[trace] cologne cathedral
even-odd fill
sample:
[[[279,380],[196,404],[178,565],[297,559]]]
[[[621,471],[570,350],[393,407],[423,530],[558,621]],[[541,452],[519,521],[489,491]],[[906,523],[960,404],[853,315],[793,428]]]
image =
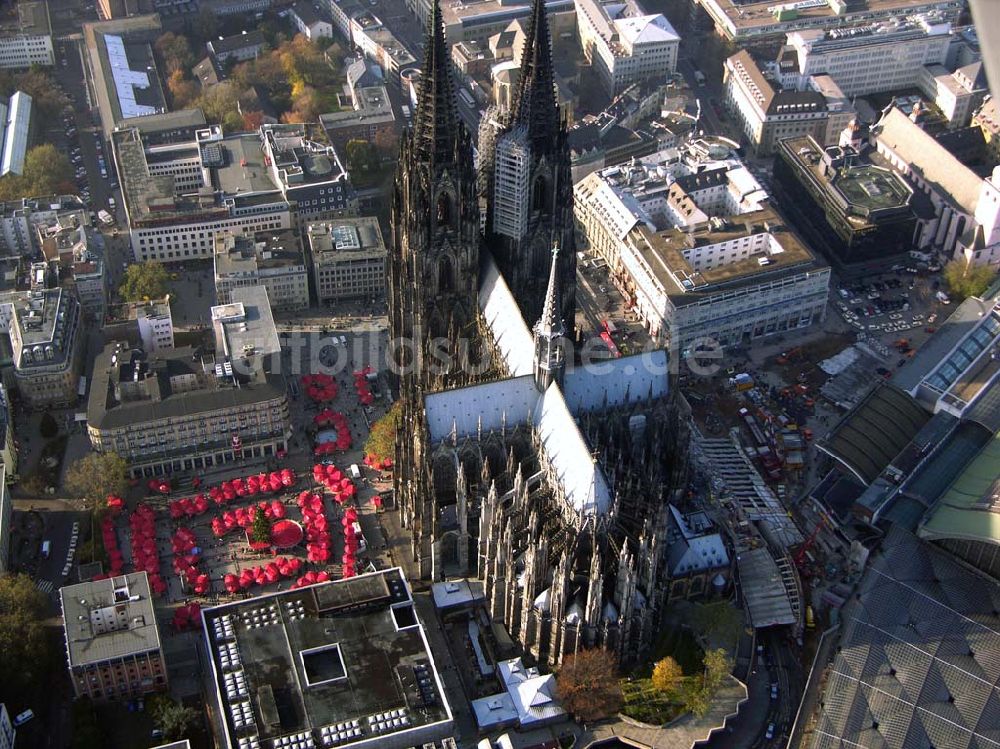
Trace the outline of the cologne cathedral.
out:
[[[508,112],[490,111],[479,134],[478,167],[474,166],[473,142],[457,113],[447,45],[437,1],[432,10],[415,122],[402,141],[391,210],[390,321],[401,411],[396,448],[395,492],[403,524],[410,531],[412,555],[424,579],[477,578],[483,581],[489,610],[542,666],[557,668],[566,654],[596,645],[610,648],[625,665],[641,657],[654,643],[666,597],[666,544],[669,504],[686,484],[687,426],[663,350],[584,365],[572,353],[575,322],[575,256],[570,169],[565,126],[556,103],[549,32],[543,0],[534,0],[515,99]]]

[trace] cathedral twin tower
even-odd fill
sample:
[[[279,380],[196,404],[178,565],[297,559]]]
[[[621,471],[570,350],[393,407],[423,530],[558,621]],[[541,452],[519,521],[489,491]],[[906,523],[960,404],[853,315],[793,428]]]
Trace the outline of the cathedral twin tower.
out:
[[[572,331],[575,313],[575,261],[572,202],[573,194],[566,126],[557,107],[551,57],[551,42],[543,0],[534,0],[525,42],[517,89],[509,111],[487,110],[479,132],[478,171],[474,165],[472,140],[457,112],[448,48],[438,1],[433,0],[414,126],[402,139],[391,214],[394,249],[390,263],[390,333],[400,347],[395,353],[403,371],[399,394],[406,397],[463,383],[463,358],[476,357],[480,253],[491,253],[529,326],[541,318],[549,284],[550,266],[554,261],[561,320]],[[451,351],[438,350],[445,340]]]

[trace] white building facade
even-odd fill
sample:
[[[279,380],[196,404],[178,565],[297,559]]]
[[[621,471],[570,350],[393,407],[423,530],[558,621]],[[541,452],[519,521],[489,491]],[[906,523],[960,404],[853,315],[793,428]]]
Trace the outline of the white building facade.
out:
[[[675,71],[680,41],[680,37],[663,14],[645,14],[635,2],[617,3],[603,3],[599,0],[575,0],[578,30],[581,46],[588,61],[597,69],[606,88],[612,94],[618,93],[633,83],[650,78],[663,82]]]

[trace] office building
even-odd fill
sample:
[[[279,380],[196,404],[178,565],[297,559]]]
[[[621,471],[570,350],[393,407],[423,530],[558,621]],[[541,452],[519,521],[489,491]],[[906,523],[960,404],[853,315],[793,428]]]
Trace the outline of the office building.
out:
[[[371,747],[398,749],[423,746],[451,736],[454,718],[423,627],[418,617],[408,585],[399,567],[229,603],[203,610],[204,641],[211,660],[216,739],[224,746]]]
[[[297,0],[289,10],[289,16],[299,33],[303,34],[308,39],[314,41],[324,37],[329,38],[333,36],[333,25],[328,21],[323,19],[311,3],[306,0]]]
[[[244,31],[240,34],[235,34],[230,36],[208,41],[206,46],[210,55],[216,64],[221,67],[227,64],[229,60],[240,62],[256,59],[263,49],[265,44],[265,39],[261,32],[255,30],[250,32]]]
[[[217,235],[214,259],[214,273],[217,305],[231,304],[233,289],[250,286],[264,286],[273,310],[300,310],[309,306],[308,274],[299,239],[291,230],[272,233],[259,233],[253,236],[228,233]]]
[[[154,9],[153,0],[97,0],[97,6],[100,18],[103,20],[111,20],[131,16],[151,13]]]
[[[168,689],[167,669],[148,578],[145,571],[120,576],[65,586],[59,590],[66,640],[66,648],[70,677],[76,698],[86,697],[98,702],[136,697]]]
[[[775,165],[774,178],[785,208],[812,244],[832,262],[839,265],[892,257],[912,249],[917,225],[911,186],[887,165],[880,165],[860,155],[852,145],[822,147],[811,135],[781,140]]]
[[[138,128],[115,131],[112,136],[117,171],[120,177],[132,251],[137,261],[157,260],[166,263],[212,258],[217,234],[228,232],[250,233],[288,229],[291,225],[290,205],[280,187],[271,178],[272,171],[301,183],[290,193],[309,188],[306,171],[294,163],[287,165],[283,154],[279,164],[267,162],[258,136],[245,134],[224,138],[218,125],[198,130],[193,141],[154,146],[147,144]],[[323,179],[331,173],[330,161],[317,158],[315,169],[324,172]]]
[[[5,575],[10,568],[10,557],[13,526],[13,503],[7,487],[8,481],[8,475],[13,474],[4,463],[0,468],[0,508],[0,576]],[[12,431],[11,425],[7,423],[8,412],[4,404],[4,419],[3,430],[8,433]]]
[[[472,0],[468,2],[442,4],[441,13],[445,29],[446,43],[450,45],[472,41],[487,44],[490,37],[507,29],[512,22],[520,21],[526,24],[532,13],[532,3],[525,0],[515,0],[511,3],[504,0]],[[546,13],[554,32],[558,34],[575,32],[576,22],[574,4],[572,0],[548,0],[545,5]],[[426,23],[431,0],[412,0],[413,12]]]
[[[291,434],[285,380],[270,363],[281,351],[265,288],[257,286],[233,290],[231,304],[212,308],[212,323],[217,347],[214,353],[183,347],[151,353],[134,349],[124,342],[110,342],[96,358],[87,414],[89,437],[96,452],[113,451],[128,461],[130,474],[136,477],[200,469],[239,460],[274,456],[285,451]]]
[[[356,193],[335,148],[327,141],[323,128],[314,124],[302,125],[264,124],[258,133],[267,173],[283,198],[293,207],[295,221],[300,226],[309,221],[357,215],[358,206]]]
[[[786,43],[795,54],[797,74],[802,77],[825,73],[833,77],[845,95],[851,97],[886,91],[896,91],[916,86],[926,65],[945,65],[953,38],[952,27],[943,14],[933,13],[901,19],[895,18],[878,23],[844,28],[810,29],[788,33]]]
[[[628,166],[614,167],[590,174],[576,186],[576,216],[591,249],[607,262],[611,281],[619,288],[632,309],[656,340],[685,356],[692,347],[711,340],[724,347],[742,345],[758,338],[816,324],[824,319],[830,269],[808,249],[768,204],[768,196],[745,167],[717,146],[695,141],[682,152],[670,150]]]
[[[680,37],[663,14],[646,14],[635,0],[629,0],[622,4],[592,0],[575,0],[579,38],[585,56],[598,72],[607,91],[614,95],[633,83],[650,78],[665,81],[676,68]]]
[[[725,91],[725,106],[736,120],[748,144],[758,156],[771,155],[781,139],[809,135],[821,140],[825,138],[828,114],[826,98],[817,91],[776,90],[772,83],[765,78],[760,68],[745,49],[725,60],[723,79]]]
[[[947,21],[956,22],[966,4],[961,0],[869,0],[863,3],[846,0],[797,0],[776,4],[769,0],[702,0],[699,5],[710,17],[718,34],[745,46],[767,43],[796,30],[856,25],[894,19],[938,10]]]
[[[377,218],[371,217],[361,217],[331,222],[310,223],[307,227],[306,235],[312,257],[314,282],[319,303],[329,303],[347,299],[383,297],[386,289],[386,266],[387,252]]]
[[[346,145],[351,140],[359,139],[374,144],[383,153],[394,153],[398,148],[398,133],[400,129],[395,117],[386,86],[380,84],[354,88],[352,94],[351,108],[344,108],[337,112],[320,115],[319,121],[334,148],[342,153],[346,153]]]
[[[93,83],[93,90],[101,117],[101,123],[105,136],[109,137],[112,130],[122,121],[162,113],[167,110],[166,100],[157,71],[153,43],[162,33],[159,15],[149,14],[106,21],[83,24],[84,42]]]
[[[18,469],[19,463],[17,447],[15,440],[13,417],[8,404],[6,389],[0,385],[0,431],[0,463],[3,467],[4,473],[4,483],[15,483],[18,479]]]
[[[65,407],[75,403],[82,362],[83,338],[79,303],[73,294],[58,288],[18,293],[3,304],[3,316],[8,325],[14,365],[14,381],[23,403],[30,408]]]
[[[55,64],[48,4],[47,0],[23,0],[14,5],[11,18],[0,23],[0,68],[15,69],[26,69],[36,65],[43,66],[51,66]]]
[[[201,109],[194,108],[122,119],[118,124],[118,129],[127,130],[136,128],[147,146],[155,146],[194,141],[198,131],[203,129],[208,125],[204,113]]]

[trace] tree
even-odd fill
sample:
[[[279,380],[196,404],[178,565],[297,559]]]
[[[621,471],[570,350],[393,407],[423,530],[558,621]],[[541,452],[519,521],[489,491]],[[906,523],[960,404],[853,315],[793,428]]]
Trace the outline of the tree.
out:
[[[182,73],[191,69],[196,62],[188,40],[185,36],[169,31],[159,37],[154,44],[154,48],[163,60],[168,76],[178,71]]]
[[[156,261],[148,261],[143,263],[128,265],[125,275],[120,288],[120,294],[126,301],[134,302],[164,298],[168,290],[168,274],[162,264]]]
[[[224,81],[202,91],[201,95],[197,101],[197,106],[202,109],[207,119],[214,123],[222,123],[227,113],[236,112],[239,91],[232,81]]]
[[[385,415],[373,424],[364,448],[365,453],[380,461],[393,458],[395,454],[395,446],[396,436],[401,416],[402,408],[401,401],[396,401]]]
[[[250,540],[254,543],[261,544],[270,542],[271,534],[271,523],[263,511],[259,510],[255,512],[253,523],[251,527]]]
[[[10,96],[16,90],[23,91],[32,97],[32,104],[43,117],[54,117],[59,115],[66,107],[70,106],[70,100],[48,72],[41,68],[35,67],[6,79],[0,80],[0,92],[5,96]]]
[[[164,695],[160,695],[152,700],[151,714],[158,727],[163,731],[165,738],[172,740],[184,738],[199,718],[198,712],[194,709],[176,702]]]
[[[711,704],[712,695],[705,685],[703,678],[699,677],[685,681],[680,689],[680,698],[685,710],[700,718],[706,715]]]
[[[50,440],[57,436],[59,429],[58,424],[50,412],[46,411],[42,416],[39,431],[44,440]]]
[[[960,297],[981,296],[996,278],[996,271],[992,266],[984,265],[972,265],[964,259],[957,259],[948,263],[943,270],[943,277],[949,291],[953,294]]]
[[[725,678],[731,673],[732,667],[732,663],[727,654],[725,649],[721,648],[717,648],[706,652],[703,659],[705,685],[713,695]]]
[[[684,677],[682,668],[673,657],[667,656],[656,663],[653,670],[651,679],[654,687],[661,692],[666,693],[675,693],[682,682]]]
[[[112,452],[103,453],[91,452],[75,461],[67,470],[65,481],[66,489],[76,496],[88,499],[96,503],[104,500],[107,495],[112,494],[123,496],[127,490],[127,464],[123,458]]]
[[[243,124],[243,129],[246,131],[253,132],[259,130],[259,129],[263,123],[264,113],[261,111],[249,111],[242,114]]]
[[[54,145],[46,143],[30,149],[25,156],[24,166],[21,175],[9,174],[0,179],[0,200],[14,200],[26,197],[51,195],[57,193],[57,187],[63,183],[71,183],[73,178],[73,170],[67,157],[56,149]]]
[[[28,575],[19,574],[0,577],[0,669],[4,676],[3,689],[8,698],[24,693],[30,694],[45,681],[50,659],[49,641],[43,623],[46,613],[47,600]]]
[[[556,677],[556,686],[559,699],[565,709],[581,721],[591,721],[604,719],[618,712],[623,704],[623,695],[618,681],[616,661],[608,650],[596,648],[581,651],[566,658]]]
[[[199,86],[195,81],[185,77],[184,71],[177,69],[170,74],[167,81],[167,87],[171,97],[174,109],[181,109],[187,107],[195,101],[199,94]]]

